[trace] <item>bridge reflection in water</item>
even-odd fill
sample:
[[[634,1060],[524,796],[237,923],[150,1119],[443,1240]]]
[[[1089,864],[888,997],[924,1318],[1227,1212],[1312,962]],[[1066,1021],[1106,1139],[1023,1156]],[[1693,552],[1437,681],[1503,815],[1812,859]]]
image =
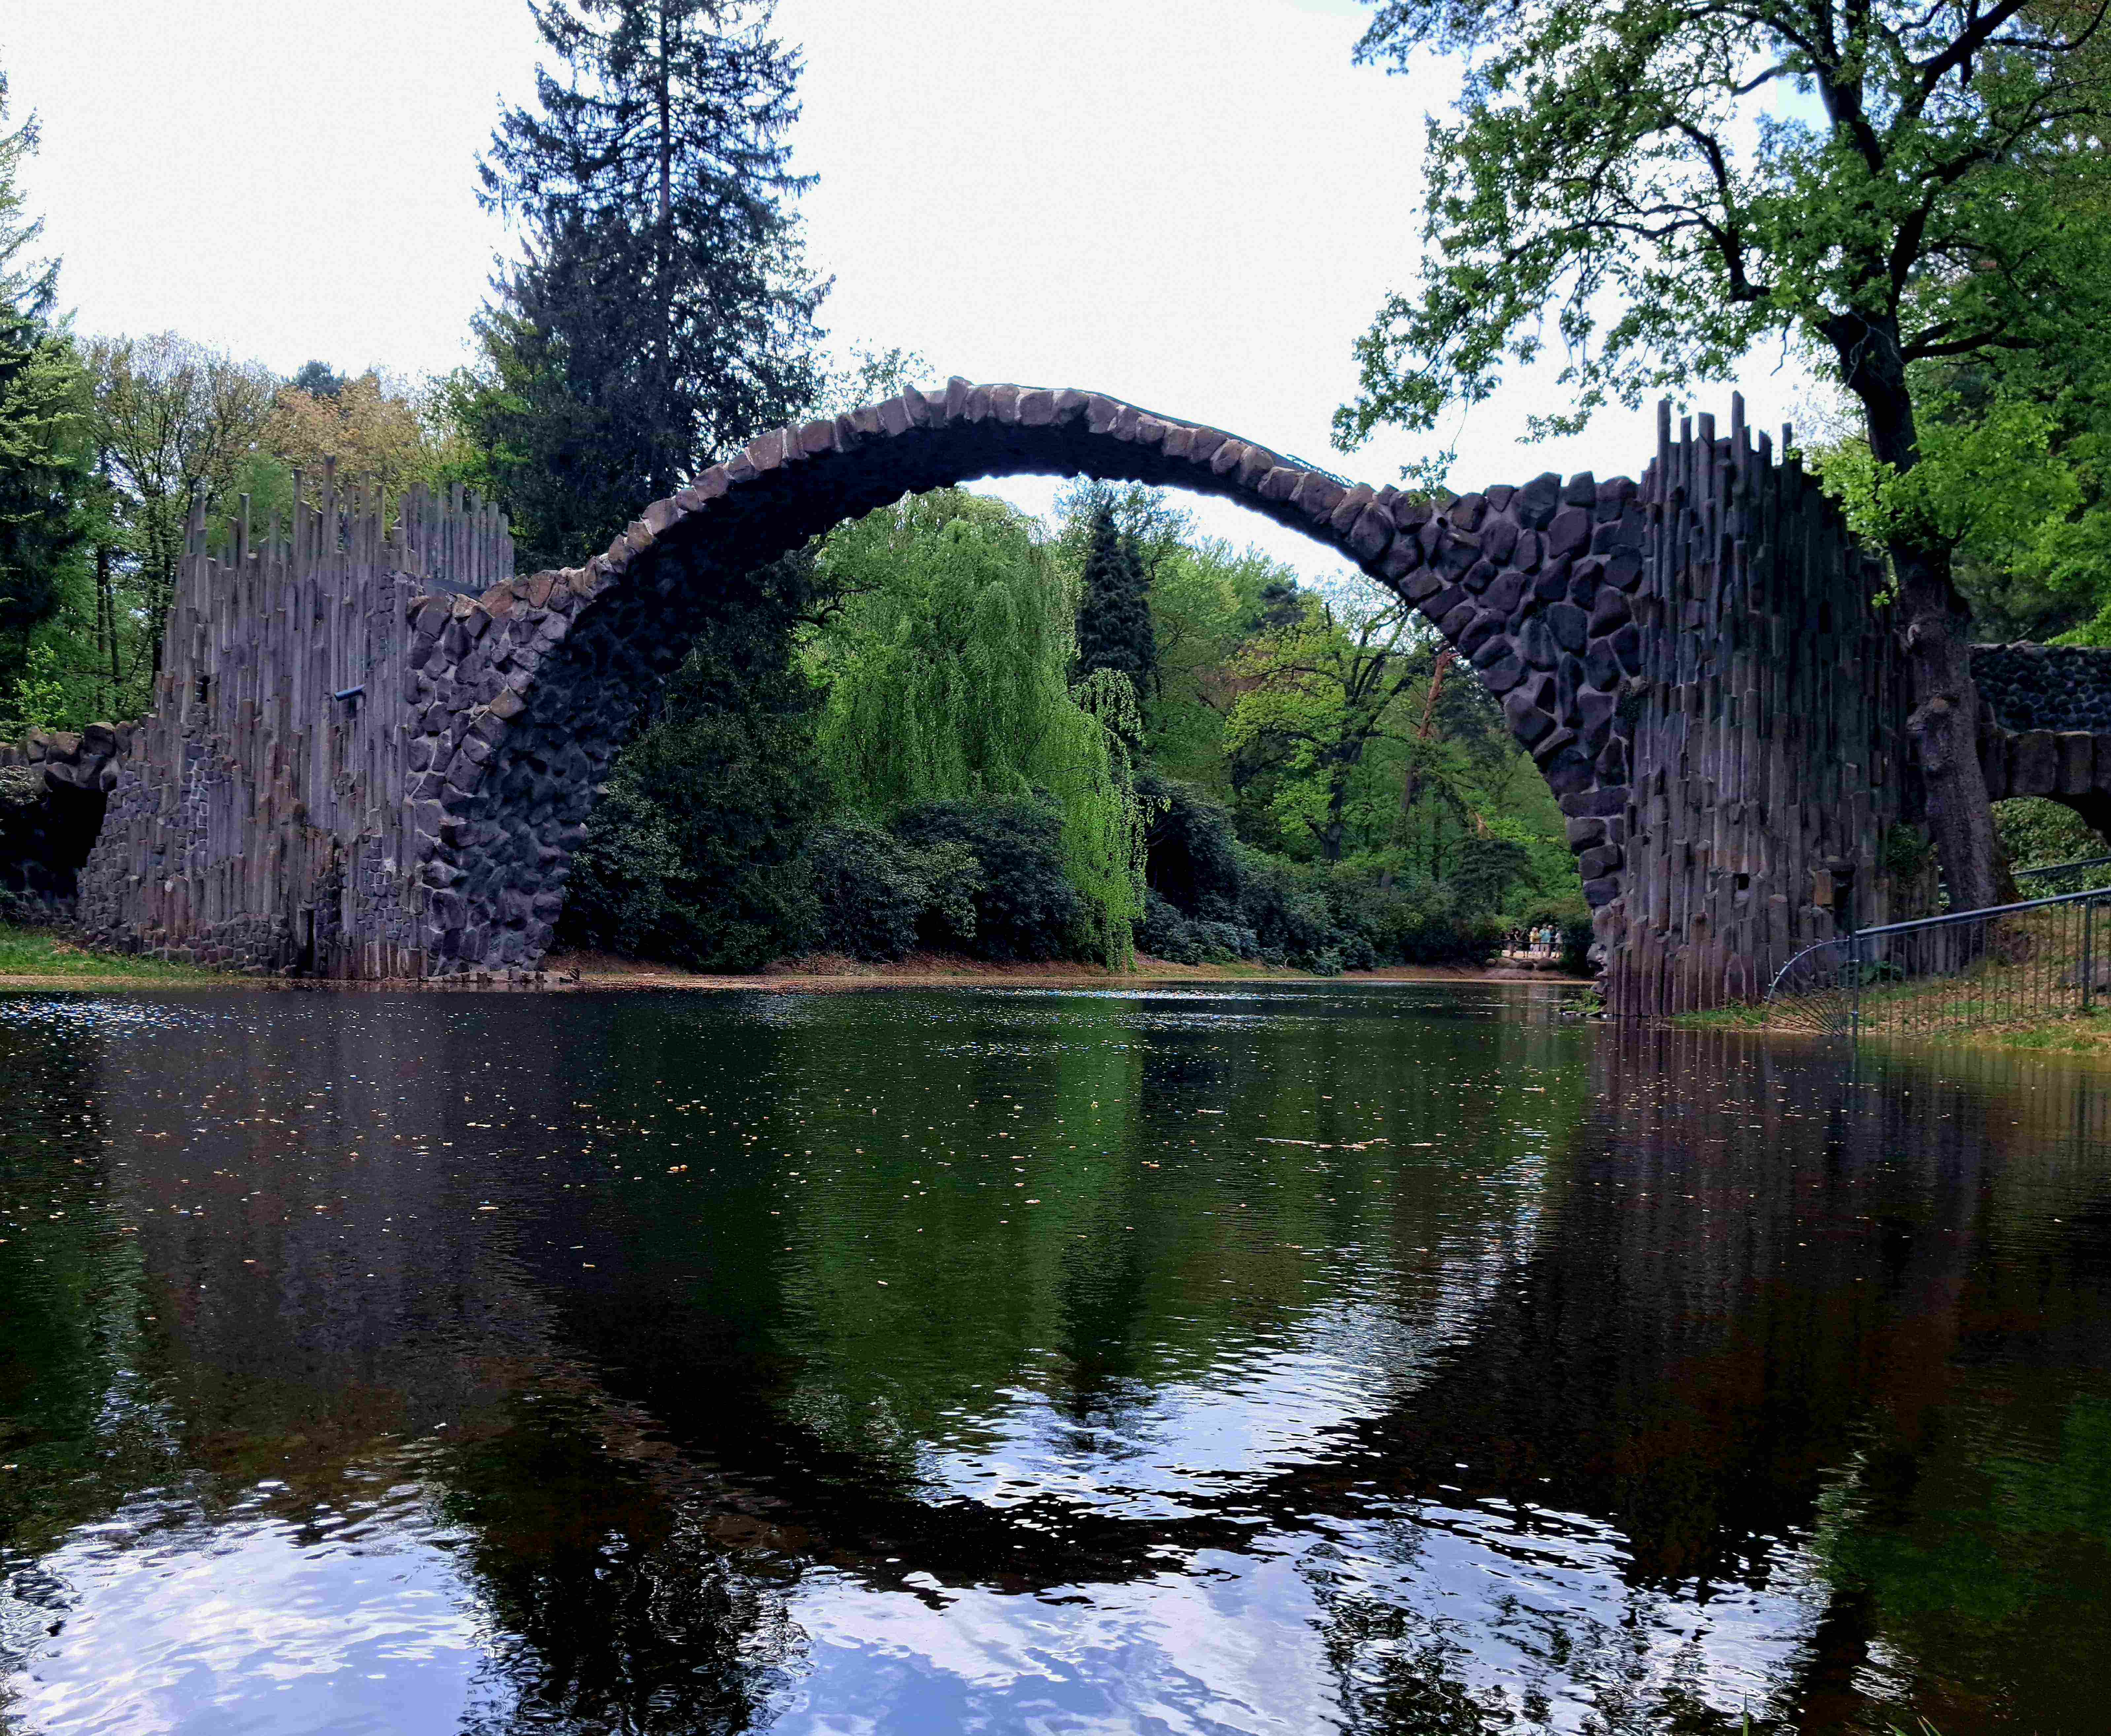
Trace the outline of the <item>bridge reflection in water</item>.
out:
[[[1577,1026],[1541,990],[1330,989],[1144,993],[467,998],[311,994],[0,1001],[0,1068],[21,1108],[0,1134],[6,1208],[0,1705],[31,1729],[573,1729],[1024,1728],[1730,1730],[1745,1711],[1818,1729],[1924,1713],[1947,1733],[2075,1727],[2111,1654],[2111,1149],[2093,1081],[2036,1060],[1848,1072],[1831,1049]]]

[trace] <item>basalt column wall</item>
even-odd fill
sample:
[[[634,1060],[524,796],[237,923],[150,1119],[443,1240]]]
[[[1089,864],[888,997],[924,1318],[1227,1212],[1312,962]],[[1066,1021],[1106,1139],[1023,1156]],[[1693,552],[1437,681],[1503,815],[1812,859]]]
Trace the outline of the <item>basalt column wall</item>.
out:
[[[293,522],[252,538],[246,506],[222,555],[208,551],[202,507],[193,510],[150,716],[133,728],[110,777],[102,832],[79,875],[79,921],[90,938],[116,948],[259,972],[286,970],[367,978],[425,974],[418,922],[425,894],[411,872],[405,749],[409,736],[409,619],[423,596],[480,590],[512,576],[511,541],[503,517],[459,494],[444,501],[414,490],[389,523],[379,497],[361,488],[341,499],[328,469],[317,501],[297,490]]]
[[[1879,841],[1891,824],[1918,818],[1921,796],[1907,756],[1908,671],[1884,614],[1868,600],[1879,594],[1881,573],[1793,456],[1777,462],[1768,437],[1746,429],[1739,400],[1726,438],[1705,415],[1672,437],[1668,409],[1659,412],[1659,451],[1642,485],[1650,522],[1645,578],[1634,605],[1643,637],[1643,670],[1622,696],[1636,758],[1628,805],[1618,825],[1624,850],[1620,895],[1597,913],[1609,1009],[1621,1016],[1660,1016],[1760,997],[1781,965],[1800,948],[1833,937],[1851,884],[1855,920],[1864,927],[1910,913],[1878,869]]]

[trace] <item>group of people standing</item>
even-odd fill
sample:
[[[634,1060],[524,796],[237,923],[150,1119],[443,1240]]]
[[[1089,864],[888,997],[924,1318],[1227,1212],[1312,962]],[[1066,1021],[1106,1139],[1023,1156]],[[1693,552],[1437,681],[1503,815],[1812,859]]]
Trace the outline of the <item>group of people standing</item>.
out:
[[[1506,950],[1513,953],[1522,953],[1536,957],[1550,957],[1559,952],[1561,943],[1560,931],[1557,925],[1547,922],[1512,931]]]

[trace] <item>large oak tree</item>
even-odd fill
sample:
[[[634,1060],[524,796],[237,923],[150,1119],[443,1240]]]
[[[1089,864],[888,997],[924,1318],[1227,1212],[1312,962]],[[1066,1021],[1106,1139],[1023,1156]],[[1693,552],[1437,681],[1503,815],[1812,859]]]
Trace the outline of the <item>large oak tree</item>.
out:
[[[1906,483],[1926,454],[1923,382],[1981,358],[2100,351],[2111,324],[2111,246],[2100,221],[2111,60],[2105,0],[1379,0],[1359,56],[1405,69],[1432,49],[1464,57],[1467,69],[1454,116],[1431,121],[1421,283],[1388,299],[1360,346],[1362,393],[1337,416],[1337,438],[1350,444],[1385,422],[1428,429],[1446,408],[1486,398],[1508,366],[1537,358],[1551,333],[1563,350],[1567,406],[1541,425],[1573,430],[1603,403],[1726,376],[1768,338],[1797,345],[1853,398],[1891,503],[1882,529],[1915,689],[1910,724],[1929,797],[1930,820],[1956,908],[1995,903],[2004,880],[1975,746],[1978,700],[1968,672],[1968,613],[1953,580],[1954,525]]]

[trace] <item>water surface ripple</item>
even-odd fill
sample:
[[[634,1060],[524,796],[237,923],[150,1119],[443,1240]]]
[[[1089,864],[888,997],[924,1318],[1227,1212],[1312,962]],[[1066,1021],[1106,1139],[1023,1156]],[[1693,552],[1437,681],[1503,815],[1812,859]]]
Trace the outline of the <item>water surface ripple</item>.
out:
[[[28,1733],[281,1732],[1675,1732],[1883,1730],[1924,1716],[1944,1734],[2097,1730],[2111,1632],[2111,1078],[2035,1057],[1865,1055],[1714,1034],[1619,1031],[1565,1017],[1555,990],[1328,986],[457,997],[323,993],[0,995],[0,1723]]]

